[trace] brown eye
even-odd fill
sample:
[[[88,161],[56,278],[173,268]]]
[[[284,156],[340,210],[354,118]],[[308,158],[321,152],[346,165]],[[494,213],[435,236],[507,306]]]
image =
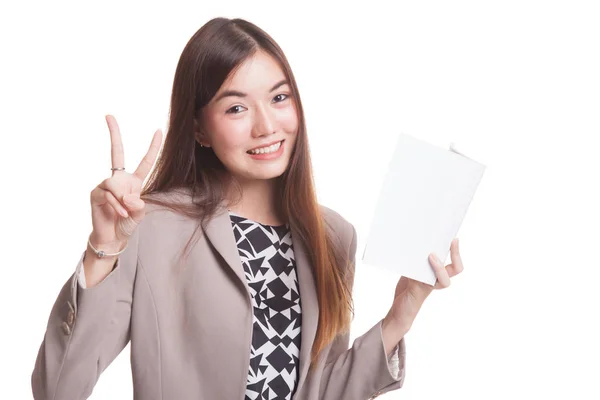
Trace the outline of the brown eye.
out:
[[[276,101],[277,102],[281,102],[287,99],[288,97],[288,95],[284,94],[278,94],[274,99],[280,98],[280,100]],[[283,98],[282,100],[281,98],[282,96]]]
[[[236,105],[227,110],[226,113],[237,114],[242,111],[233,111],[235,110],[243,108],[242,106],[238,105]]]

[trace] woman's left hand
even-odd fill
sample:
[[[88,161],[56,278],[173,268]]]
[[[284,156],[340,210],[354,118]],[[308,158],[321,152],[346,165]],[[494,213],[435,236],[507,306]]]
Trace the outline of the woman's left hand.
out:
[[[452,242],[450,247],[451,259],[452,263],[444,267],[442,263],[434,253],[430,253],[429,261],[433,268],[437,277],[437,281],[434,286],[402,276],[396,287],[393,305],[383,321],[384,338],[388,336],[386,347],[391,346],[390,351],[411,327],[421,307],[425,300],[433,290],[447,288],[451,283],[450,278],[462,272],[464,268],[459,252],[458,243],[458,239],[455,238]]]

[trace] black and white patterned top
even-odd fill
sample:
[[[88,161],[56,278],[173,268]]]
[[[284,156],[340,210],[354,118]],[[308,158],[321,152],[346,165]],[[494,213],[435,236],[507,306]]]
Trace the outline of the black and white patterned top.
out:
[[[291,399],[295,391],[299,374],[299,359],[301,340],[301,305],[290,229],[288,224],[276,226],[263,224],[243,217],[229,210],[230,217],[235,238],[252,299],[253,311],[253,333],[251,345],[250,361],[245,400]]]

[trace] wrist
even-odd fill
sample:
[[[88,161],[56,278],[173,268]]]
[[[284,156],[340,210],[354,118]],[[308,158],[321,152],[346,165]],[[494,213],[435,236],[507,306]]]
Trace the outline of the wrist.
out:
[[[126,240],[116,240],[109,242],[101,242],[96,239],[93,232],[91,233],[88,239],[87,253],[94,253],[95,257],[102,258],[115,257],[123,251],[127,245],[128,241]]]
[[[117,251],[121,249],[127,242],[127,240],[123,240],[103,241],[99,240],[95,232],[92,232],[88,239],[91,244],[96,248],[100,248],[113,251]]]
[[[410,329],[410,327],[398,321],[393,317],[386,315],[382,322],[382,331],[386,332],[391,341],[398,343],[406,334]]]
[[[393,352],[395,348],[404,336],[405,331],[403,330],[384,318],[381,326],[383,343],[386,356],[389,358]]]

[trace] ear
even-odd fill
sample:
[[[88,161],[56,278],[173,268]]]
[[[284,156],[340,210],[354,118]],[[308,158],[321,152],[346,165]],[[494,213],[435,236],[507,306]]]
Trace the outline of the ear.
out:
[[[197,118],[194,118],[194,132],[195,140],[199,143],[205,147],[211,147],[209,142],[208,137],[205,133],[200,123]]]

